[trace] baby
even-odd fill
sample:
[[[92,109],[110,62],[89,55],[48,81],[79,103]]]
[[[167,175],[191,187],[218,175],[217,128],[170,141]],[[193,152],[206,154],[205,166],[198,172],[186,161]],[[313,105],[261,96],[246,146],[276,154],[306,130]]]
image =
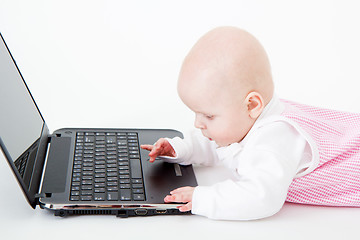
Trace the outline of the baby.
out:
[[[270,65],[266,52],[258,41],[250,33],[234,27],[219,27],[202,36],[184,60],[179,76],[178,85],[178,92],[181,99],[195,114],[195,127],[202,131],[195,131],[184,138],[160,139],[153,145],[141,145],[143,149],[149,150],[150,163],[160,156],[166,161],[184,164],[224,165],[234,171],[234,178],[210,186],[182,187],[174,190],[163,200],[167,203],[172,202],[182,202],[187,204],[180,207],[179,211],[188,211],[214,219],[241,220],[259,219],[273,215],[280,210],[285,201],[308,204],[336,206],[360,206],[360,115],[334,111],[312,107],[278,99],[275,94]]]

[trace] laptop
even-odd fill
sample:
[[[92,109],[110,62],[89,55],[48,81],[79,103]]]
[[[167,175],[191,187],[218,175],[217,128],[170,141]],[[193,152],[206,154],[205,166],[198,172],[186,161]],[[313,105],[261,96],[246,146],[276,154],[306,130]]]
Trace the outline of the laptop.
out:
[[[52,211],[57,216],[98,214],[105,215],[115,215],[119,217],[182,214],[178,209],[183,203],[164,203],[163,199],[173,189],[184,186],[196,186],[197,182],[191,165],[184,166],[165,162],[160,159],[150,164],[147,151],[140,149],[140,145],[152,143],[162,137],[182,137],[181,132],[175,130],[159,129],[125,129],[65,128],[50,132],[0,32],[0,143],[1,149],[11,168],[28,202],[34,209],[38,207]]]

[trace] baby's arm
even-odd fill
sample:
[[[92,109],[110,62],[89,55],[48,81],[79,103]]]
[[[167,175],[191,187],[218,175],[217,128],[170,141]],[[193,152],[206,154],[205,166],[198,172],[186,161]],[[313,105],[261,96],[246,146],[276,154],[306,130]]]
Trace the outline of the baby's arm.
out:
[[[293,127],[282,122],[275,122],[268,126],[264,126],[255,133],[250,136],[244,146],[241,144],[234,144],[226,148],[218,149],[219,158],[223,160],[224,164],[232,168],[237,174],[237,180],[228,180],[216,184],[212,186],[198,186],[193,193],[192,202],[192,213],[209,217],[215,219],[240,220],[248,220],[262,218],[270,216],[274,214],[280,210],[286,198],[287,194],[288,188],[297,172],[307,142]]]
[[[154,145],[141,145],[142,149],[149,150],[150,163],[154,161],[156,157],[160,157],[169,162],[174,162],[185,165],[192,164],[215,165],[219,160],[216,153],[216,144],[203,136],[200,131],[195,130],[186,135],[184,139],[177,137],[172,139],[166,138],[162,138],[157,141]]]

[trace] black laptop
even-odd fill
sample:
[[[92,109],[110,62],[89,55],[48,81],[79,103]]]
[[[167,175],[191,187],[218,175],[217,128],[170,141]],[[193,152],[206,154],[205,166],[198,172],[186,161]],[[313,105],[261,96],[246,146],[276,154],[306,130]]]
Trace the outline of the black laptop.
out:
[[[179,203],[164,204],[163,198],[173,189],[183,186],[197,186],[192,166],[184,166],[157,160],[153,163],[149,163],[147,151],[140,149],[141,144],[151,144],[161,137],[183,137],[180,132],[173,130],[149,129],[80,129],[70,128],[57,130],[53,133],[50,132],[1,34],[0,45],[0,146],[30,205],[34,208],[38,205],[44,209],[52,210],[56,216],[92,214],[109,214],[121,217],[178,214],[182,214],[177,207],[183,205]]]

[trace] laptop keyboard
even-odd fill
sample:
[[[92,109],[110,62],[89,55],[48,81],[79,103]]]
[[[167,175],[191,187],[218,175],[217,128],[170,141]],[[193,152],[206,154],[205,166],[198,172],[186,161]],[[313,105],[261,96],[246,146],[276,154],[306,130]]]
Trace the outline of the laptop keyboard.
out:
[[[70,197],[70,201],[145,201],[145,193],[142,175],[138,138],[137,133],[129,132],[78,132],[76,138],[76,143]]]
[[[14,163],[18,170],[22,178],[23,177],[24,177],[25,168],[28,160],[29,158],[29,153],[28,151],[25,155],[15,161],[15,163]]]

